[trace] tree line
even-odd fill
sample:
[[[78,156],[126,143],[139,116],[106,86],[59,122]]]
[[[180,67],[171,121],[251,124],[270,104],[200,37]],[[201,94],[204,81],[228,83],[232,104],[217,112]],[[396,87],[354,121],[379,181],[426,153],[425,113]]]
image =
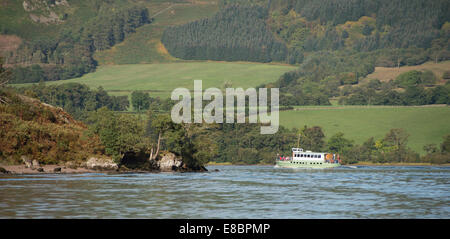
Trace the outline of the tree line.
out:
[[[287,129],[283,127],[274,135],[261,135],[259,131],[259,125],[250,124],[174,124],[167,113],[159,113],[148,110],[146,120],[140,121],[138,116],[118,114],[103,108],[91,113],[88,121],[93,131],[98,134],[108,153],[120,158],[126,153],[132,152],[136,154],[146,155],[147,158],[162,151],[170,151],[182,156],[190,164],[194,166],[204,165],[209,162],[229,162],[233,164],[274,164],[277,154],[287,156],[292,154],[291,148],[299,146],[316,152],[327,152],[340,154],[344,164],[349,164],[361,162],[382,163],[428,163],[439,164],[450,163],[450,135],[445,136],[440,147],[433,144],[423,146],[427,155],[421,156],[408,147],[409,134],[402,129],[392,129],[381,139],[376,140],[372,137],[360,145],[351,140],[345,138],[343,133],[338,133],[325,140],[325,134],[320,126],[309,127],[305,126],[301,129]]]
[[[83,120],[87,117],[87,113],[98,109],[104,107],[114,111],[126,111],[130,104],[127,96],[110,96],[102,87],[92,90],[87,85],[76,83],[68,83],[57,85],[45,85],[43,82],[29,87],[19,88],[18,92],[31,97],[36,98],[51,105],[61,107],[67,112],[71,114],[76,120]]]

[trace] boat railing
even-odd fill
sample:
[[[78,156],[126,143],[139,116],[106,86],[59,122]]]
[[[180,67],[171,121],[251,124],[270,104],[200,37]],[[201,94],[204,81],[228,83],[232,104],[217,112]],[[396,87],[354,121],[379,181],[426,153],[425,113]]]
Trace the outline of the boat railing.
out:
[[[289,157],[285,157],[282,156],[278,157],[277,156],[277,161],[289,161],[293,159]]]

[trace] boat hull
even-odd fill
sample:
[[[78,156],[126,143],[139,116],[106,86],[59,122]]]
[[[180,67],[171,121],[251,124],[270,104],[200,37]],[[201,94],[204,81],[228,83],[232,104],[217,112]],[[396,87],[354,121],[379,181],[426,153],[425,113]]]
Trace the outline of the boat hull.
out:
[[[294,161],[277,161],[276,164],[278,167],[287,168],[334,168],[340,166],[340,164],[338,163],[330,163],[326,162],[320,163],[309,162],[305,162],[302,164],[298,163]]]

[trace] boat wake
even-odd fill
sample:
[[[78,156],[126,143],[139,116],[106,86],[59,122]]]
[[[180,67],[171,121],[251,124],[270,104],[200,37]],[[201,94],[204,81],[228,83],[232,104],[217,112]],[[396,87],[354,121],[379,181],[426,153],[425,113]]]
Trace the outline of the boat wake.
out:
[[[355,166],[342,166],[340,167],[349,168],[356,169],[359,167]]]

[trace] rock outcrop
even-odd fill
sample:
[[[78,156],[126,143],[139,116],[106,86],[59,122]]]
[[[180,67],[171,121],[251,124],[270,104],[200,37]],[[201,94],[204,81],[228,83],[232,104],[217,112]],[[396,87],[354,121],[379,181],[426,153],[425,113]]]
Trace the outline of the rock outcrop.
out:
[[[40,168],[40,164],[39,161],[35,160],[36,159],[32,160],[27,156],[23,155],[21,157],[22,161],[25,165],[26,168],[37,169],[35,168]]]
[[[32,163],[31,159],[30,159],[26,156],[22,155],[24,156],[21,156],[21,158],[27,169],[28,168],[32,168]]]
[[[205,167],[201,166],[190,166],[188,165],[184,162],[182,157],[175,154],[171,152],[163,152],[160,157],[154,160],[151,160],[151,164],[154,165],[156,170],[162,172],[201,172],[208,171]]]
[[[177,156],[173,153],[166,153],[160,159],[156,161],[156,165],[159,169],[161,172],[165,172],[178,171],[182,168],[183,164],[183,160],[182,160],[181,156]]]
[[[40,165],[39,161],[35,160],[32,160],[32,168],[39,168],[40,166]]]
[[[65,0],[46,1],[42,0],[25,0],[22,4],[24,10],[29,13],[31,20],[37,23],[50,24],[58,24],[64,22],[56,12],[59,12],[68,8],[70,4]]]
[[[88,169],[101,170],[116,170],[119,168],[117,163],[114,162],[113,159],[109,158],[100,158],[92,157],[86,162],[86,166]]]

